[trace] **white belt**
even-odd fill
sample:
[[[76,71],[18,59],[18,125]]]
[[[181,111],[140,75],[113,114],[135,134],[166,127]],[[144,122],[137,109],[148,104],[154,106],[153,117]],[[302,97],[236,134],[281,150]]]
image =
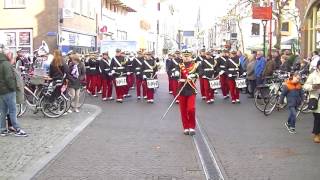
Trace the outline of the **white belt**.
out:
[[[142,68],[135,68],[136,70],[140,70]]]
[[[97,68],[90,68],[90,70],[95,70]]]
[[[85,66],[85,68],[90,68],[90,66]]]
[[[186,82],[186,79],[179,79],[179,82]]]
[[[116,67],[114,69],[120,70],[125,68],[123,67]]]
[[[111,69],[104,69],[105,71],[109,71]]]
[[[227,70],[233,71],[240,70],[237,68],[230,68]]]
[[[220,66],[220,68],[225,68],[225,66]]]
[[[211,71],[215,70],[211,68],[208,68],[204,69],[204,71]]]
[[[144,72],[153,72],[153,70],[147,69],[149,70],[144,70]]]

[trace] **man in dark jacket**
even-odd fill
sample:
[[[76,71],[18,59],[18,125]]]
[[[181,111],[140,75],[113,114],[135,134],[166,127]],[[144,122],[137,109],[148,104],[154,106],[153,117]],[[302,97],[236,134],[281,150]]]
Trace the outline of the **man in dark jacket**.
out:
[[[15,132],[15,136],[27,136],[27,135],[20,127],[20,126],[17,121],[16,112],[16,91],[17,89],[14,70],[12,66],[9,61],[11,59],[12,61],[12,53],[9,52],[5,54],[4,51],[4,47],[0,48],[0,134],[1,136],[5,136],[9,134],[8,130],[6,128],[6,123],[5,119],[7,114],[9,113],[9,115],[13,128],[14,126]]]

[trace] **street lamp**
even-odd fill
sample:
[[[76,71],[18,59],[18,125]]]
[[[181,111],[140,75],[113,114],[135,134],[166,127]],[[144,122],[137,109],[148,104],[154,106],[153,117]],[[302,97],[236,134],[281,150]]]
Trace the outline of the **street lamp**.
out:
[[[267,20],[262,20],[264,34],[263,35],[263,49],[264,57],[266,57],[266,32],[267,24]]]

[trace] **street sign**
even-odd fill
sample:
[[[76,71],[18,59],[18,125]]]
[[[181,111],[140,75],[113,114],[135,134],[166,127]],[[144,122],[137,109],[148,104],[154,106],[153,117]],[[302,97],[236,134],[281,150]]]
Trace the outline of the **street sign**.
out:
[[[57,34],[57,32],[47,32],[47,36],[56,36]]]
[[[271,5],[270,7],[265,7],[253,6],[252,10],[253,12],[252,18],[255,19],[267,20],[271,20],[272,18],[272,9]]]

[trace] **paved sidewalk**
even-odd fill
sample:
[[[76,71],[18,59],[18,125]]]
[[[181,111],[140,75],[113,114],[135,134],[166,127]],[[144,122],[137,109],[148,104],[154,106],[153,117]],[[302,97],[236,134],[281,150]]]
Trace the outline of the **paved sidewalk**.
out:
[[[25,173],[35,173],[31,171],[38,170],[42,167],[36,167],[50,160],[47,158],[57,152],[56,148],[68,137],[73,134],[82,126],[84,126],[88,118],[94,118],[99,113],[99,108],[92,105],[84,105],[80,113],[74,113],[60,117],[62,118],[52,119],[44,118],[40,111],[36,116],[30,110],[19,120],[24,130],[28,133],[29,137],[13,137],[15,136],[0,137],[0,180],[15,179],[22,175]],[[26,176],[21,176],[26,178],[29,174]]]

